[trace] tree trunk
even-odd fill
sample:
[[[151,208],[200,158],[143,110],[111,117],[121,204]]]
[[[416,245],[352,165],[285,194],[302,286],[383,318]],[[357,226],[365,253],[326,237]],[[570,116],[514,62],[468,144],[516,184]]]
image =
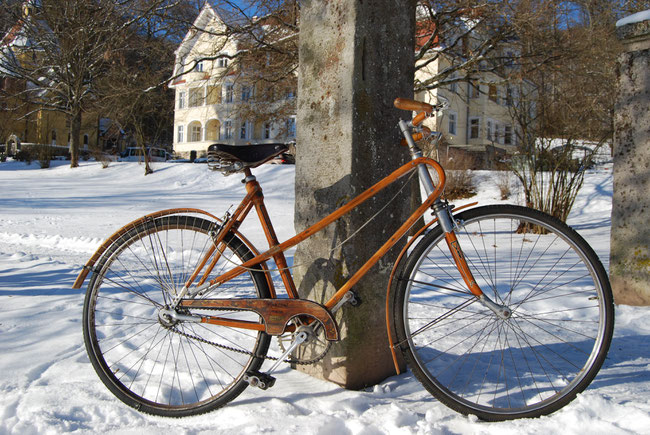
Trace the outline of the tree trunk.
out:
[[[75,168],[79,166],[79,144],[81,128],[81,118],[82,114],[80,109],[74,109],[72,114],[70,118],[70,150],[71,162],[70,167]]]

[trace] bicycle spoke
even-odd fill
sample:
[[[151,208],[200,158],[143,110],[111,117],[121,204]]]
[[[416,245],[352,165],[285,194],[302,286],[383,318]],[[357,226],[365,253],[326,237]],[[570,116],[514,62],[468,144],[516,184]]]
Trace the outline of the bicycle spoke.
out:
[[[397,311],[405,329],[397,335],[407,337],[409,345],[405,354],[427,389],[452,408],[493,420],[542,415],[557,409],[572,399],[587,384],[582,380],[593,378],[603,360],[611,335],[612,298],[606,283],[595,279],[602,267],[595,257],[571,230],[536,212],[514,206],[490,206],[461,213],[461,228],[455,233],[468,265],[479,287],[496,303],[509,308],[509,316],[501,318],[482,304],[468,304],[471,299],[450,256],[442,231],[437,229],[428,234],[412,252],[399,283],[401,306]],[[603,310],[609,323],[603,326]]]
[[[132,405],[134,400],[148,412],[163,415],[183,415],[195,413],[220,406],[237,396],[243,389],[242,375],[250,370],[258,370],[271,339],[262,332],[229,327],[180,321],[161,310],[169,305],[214,245],[210,232],[214,226],[210,221],[188,216],[171,216],[145,222],[130,229],[114,243],[98,261],[96,269],[103,272],[92,275],[84,311],[85,336],[90,357],[99,361],[95,366],[110,383],[118,388],[118,397]],[[221,298],[270,298],[264,273],[250,271],[212,290]],[[243,243],[232,235],[222,243],[222,255],[214,263],[211,274],[227,270],[254,257]],[[249,312],[227,311],[219,314],[230,319],[260,321],[260,317]],[[176,311],[181,314],[206,313],[205,309]]]

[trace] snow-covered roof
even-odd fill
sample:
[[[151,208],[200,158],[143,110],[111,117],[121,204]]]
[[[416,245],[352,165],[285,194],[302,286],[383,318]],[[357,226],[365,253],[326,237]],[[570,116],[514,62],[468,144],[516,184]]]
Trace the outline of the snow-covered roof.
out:
[[[202,29],[214,30],[212,28],[217,23],[226,26],[233,26],[239,23],[238,18],[233,14],[221,9],[215,9],[207,2],[202,8],[194,22],[192,28],[185,36],[175,52],[176,56],[182,57],[191,52],[193,47],[198,40]]]
[[[616,22],[616,27],[621,27],[625,25],[637,23],[650,20],[650,10],[640,12],[636,13],[624,18]]]

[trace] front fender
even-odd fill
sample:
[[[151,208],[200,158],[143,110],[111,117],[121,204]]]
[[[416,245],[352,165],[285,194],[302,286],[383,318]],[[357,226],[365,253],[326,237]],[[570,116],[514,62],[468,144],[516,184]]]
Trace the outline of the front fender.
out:
[[[402,261],[406,259],[408,250],[419,238],[427,229],[437,223],[437,217],[418,230],[410,239],[403,248],[394,263],[388,282],[386,298],[386,311],[385,309],[387,333],[391,352],[395,368],[398,375],[402,372],[402,365],[397,355],[396,348],[400,345],[394,343],[395,334],[392,322],[393,318],[391,309],[394,304],[393,297],[394,299],[393,290],[394,285],[393,283]],[[455,208],[454,212],[477,205],[478,201]]]

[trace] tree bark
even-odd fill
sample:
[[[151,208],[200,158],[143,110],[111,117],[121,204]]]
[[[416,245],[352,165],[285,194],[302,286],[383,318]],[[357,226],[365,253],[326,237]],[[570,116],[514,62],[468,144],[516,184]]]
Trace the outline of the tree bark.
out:
[[[70,118],[70,150],[71,162],[70,167],[75,168],[79,166],[79,143],[80,139],[82,115],[80,109],[75,109],[72,114]]]
[[[411,97],[413,92],[414,60],[415,2],[345,0],[334,2],[307,0],[302,3],[300,37],[300,70],[299,79],[295,225],[298,232],[322,218],[400,166],[408,157],[406,150],[399,146],[398,119],[411,115],[393,108],[395,97]],[[300,245],[295,256],[295,275],[300,295],[323,303],[361,267],[405,219],[410,209],[410,185],[397,194],[402,180]],[[385,294],[392,263],[398,252],[393,248],[353,289],[364,300],[360,307],[345,306],[337,315],[342,338],[320,363],[303,368],[311,374],[335,382],[348,388],[359,388],[376,383],[395,373],[388,345],[385,321]],[[360,230],[363,225],[395,195],[395,200],[382,214]],[[338,245],[359,230],[354,238],[343,245]]]

